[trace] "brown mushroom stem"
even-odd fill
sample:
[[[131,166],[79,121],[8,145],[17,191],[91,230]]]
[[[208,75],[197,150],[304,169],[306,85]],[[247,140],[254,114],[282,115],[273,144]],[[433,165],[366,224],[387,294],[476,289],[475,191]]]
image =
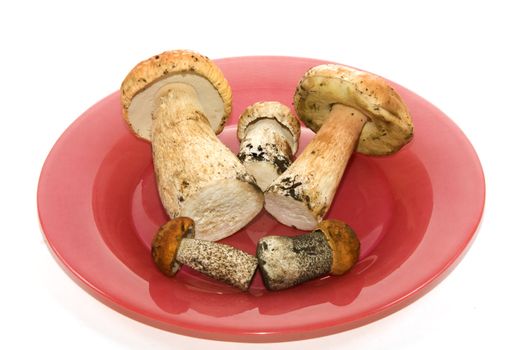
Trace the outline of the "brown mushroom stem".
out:
[[[161,200],[170,217],[185,216],[196,218],[196,238],[216,240],[226,237],[244,227],[261,210],[262,196],[260,190],[256,187],[254,178],[250,176],[237,158],[215,135],[204,113],[196,92],[192,86],[180,83],[167,85],[157,96],[157,106],[153,113],[151,140],[152,140],[153,158],[158,188]]]
[[[281,223],[303,230],[313,230],[324,216],[330,206],[347,164],[357,144],[362,129],[368,118],[357,109],[340,104],[335,104],[321,128],[313,139],[290,167],[274,181],[265,193],[265,209]]]

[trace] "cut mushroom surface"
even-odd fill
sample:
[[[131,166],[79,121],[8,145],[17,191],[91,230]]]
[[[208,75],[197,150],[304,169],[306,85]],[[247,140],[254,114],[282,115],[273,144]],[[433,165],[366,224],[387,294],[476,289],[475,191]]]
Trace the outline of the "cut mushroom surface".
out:
[[[371,155],[387,155],[396,152],[411,139],[413,132],[413,125],[406,106],[394,89],[383,79],[375,75],[343,66],[327,64],[315,67],[309,70],[298,84],[294,98],[295,108],[300,119],[317,134],[291,166],[272,183],[265,193],[265,209],[283,224],[305,230],[314,229],[323,218],[329,209],[349,159],[354,150]]]
[[[204,56],[188,51],[170,51],[143,61],[130,72],[122,84],[121,97],[124,117],[137,137],[152,141],[153,160],[159,195],[167,213],[172,219],[182,215],[192,217],[196,223],[195,238],[209,240],[219,240],[234,233],[243,227],[259,213],[263,205],[263,195],[252,177],[239,160],[215,135],[222,130],[231,109],[231,90],[220,69]]]
[[[263,190],[267,189],[271,182],[288,168],[297,149],[300,130],[300,123],[291,113],[288,107],[278,102],[270,101],[266,102],[258,102],[248,107],[239,118],[238,124],[237,135],[240,142],[240,149],[238,156],[250,174],[254,176],[259,187]]]

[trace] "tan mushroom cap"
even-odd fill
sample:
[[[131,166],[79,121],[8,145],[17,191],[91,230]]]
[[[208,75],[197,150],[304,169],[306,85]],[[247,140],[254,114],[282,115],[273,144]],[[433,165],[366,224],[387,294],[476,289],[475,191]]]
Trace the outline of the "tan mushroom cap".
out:
[[[257,102],[246,108],[242,115],[240,117],[238,123],[237,136],[240,143],[246,136],[247,127],[254,122],[260,119],[274,119],[281,125],[288,130],[292,137],[286,137],[293,155],[297,150],[300,133],[300,124],[297,118],[292,114],[290,109],[285,105],[276,101],[265,101],[263,102]]]
[[[341,275],[350,269],[358,261],[360,250],[360,242],[352,228],[343,222],[336,220],[323,220],[318,225],[317,230],[320,230],[324,235],[333,253],[333,260],[330,273],[334,275]]]
[[[303,77],[297,86],[294,98],[294,104],[298,115],[306,125],[315,132],[319,130],[331,110],[333,104],[343,104],[358,110],[367,116],[368,120],[364,126],[356,150],[361,153],[372,155],[386,155],[396,152],[412,138],[413,132],[413,124],[405,103],[390,85],[382,77],[348,67],[334,64],[325,64],[311,68]]]
[[[178,270],[180,266],[176,259],[177,253],[181,242],[183,238],[194,238],[195,226],[193,219],[185,217],[179,217],[165,223],[159,230],[154,237],[152,242],[151,253],[153,259],[156,265],[162,273],[168,276],[173,276]]]
[[[133,132],[139,137],[150,141],[151,135],[152,114],[157,105],[156,98],[159,92],[167,85],[181,83],[188,84],[194,87],[204,112],[210,123],[212,130],[217,134],[222,131],[225,123],[231,112],[232,104],[232,94],[231,89],[221,70],[208,58],[198,53],[186,50],[176,50],[162,53],[140,62],[131,70],[122,83],[121,88],[121,100],[123,117]]]

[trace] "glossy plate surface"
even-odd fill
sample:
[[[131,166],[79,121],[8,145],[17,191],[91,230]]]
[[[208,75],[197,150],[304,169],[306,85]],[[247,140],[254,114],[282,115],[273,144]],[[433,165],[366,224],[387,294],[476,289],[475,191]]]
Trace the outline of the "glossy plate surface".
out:
[[[155,185],[150,144],[134,138],[122,120],[118,93],[112,94],[90,108],[67,129],[54,146],[43,167],[38,188],[38,208],[43,232],[50,248],[65,271],[87,291],[113,308],[133,318],[157,327],[188,335],[217,339],[243,341],[280,341],[325,335],[363,325],[395,311],[415,300],[439,282],[458,262],[474,236],[483,211],[485,192],[484,176],[476,153],[467,139],[454,123],[439,110],[417,95],[394,83],[394,87],[407,103],[415,125],[415,138],[397,154],[389,157],[369,157],[358,154],[352,156],[337,194],[327,217],[345,221],[355,229],[362,243],[361,260],[353,270],[341,277],[325,277],[281,292],[267,292],[258,273],[248,294],[209,279],[185,267],[173,279],[166,278],[157,271],[150,257],[149,246],[155,231],[167,218],[161,206]],[[245,107],[257,101],[276,100],[291,106],[296,83],[308,68],[325,62],[310,59],[283,57],[244,57],[216,60],[233,89],[233,113],[220,139],[237,153],[236,122]],[[253,254],[259,238],[267,234],[297,235],[302,232],[283,226],[263,211],[244,229],[223,241]],[[303,127],[300,152],[314,135]]]

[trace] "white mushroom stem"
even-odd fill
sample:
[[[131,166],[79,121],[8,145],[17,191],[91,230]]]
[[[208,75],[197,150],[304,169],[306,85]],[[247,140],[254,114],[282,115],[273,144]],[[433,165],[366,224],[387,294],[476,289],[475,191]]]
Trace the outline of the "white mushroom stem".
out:
[[[265,193],[265,207],[267,211],[283,224],[303,230],[313,230],[322,219],[331,205],[333,199],[349,159],[355,148],[362,129],[367,119],[365,115],[356,109],[340,104],[335,104],[324,123],[316,135],[301,154],[285,172],[274,181]]]
[[[246,135],[240,145],[240,150],[238,156],[250,174],[254,176],[259,187],[263,190],[267,189],[274,179],[284,172],[291,163],[292,155],[291,145],[295,142],[290,131],[273,118],[261,118],[249,125],[245,131]]]
[[[176,83],[169,85],[159,92],[156,98],[158,103],[153,115],[152,136],[153,159],[161,201],[170,217],[186,216],[194,219],[196,226],[195,238],[209,240],[219,240],[234,233],[246,225],[262,208],[262,193],[255,185],[253,177],[249,175],[241,163],[231,151],[219,141],[204,114],[196,93],[193,87],[186,84]]]

